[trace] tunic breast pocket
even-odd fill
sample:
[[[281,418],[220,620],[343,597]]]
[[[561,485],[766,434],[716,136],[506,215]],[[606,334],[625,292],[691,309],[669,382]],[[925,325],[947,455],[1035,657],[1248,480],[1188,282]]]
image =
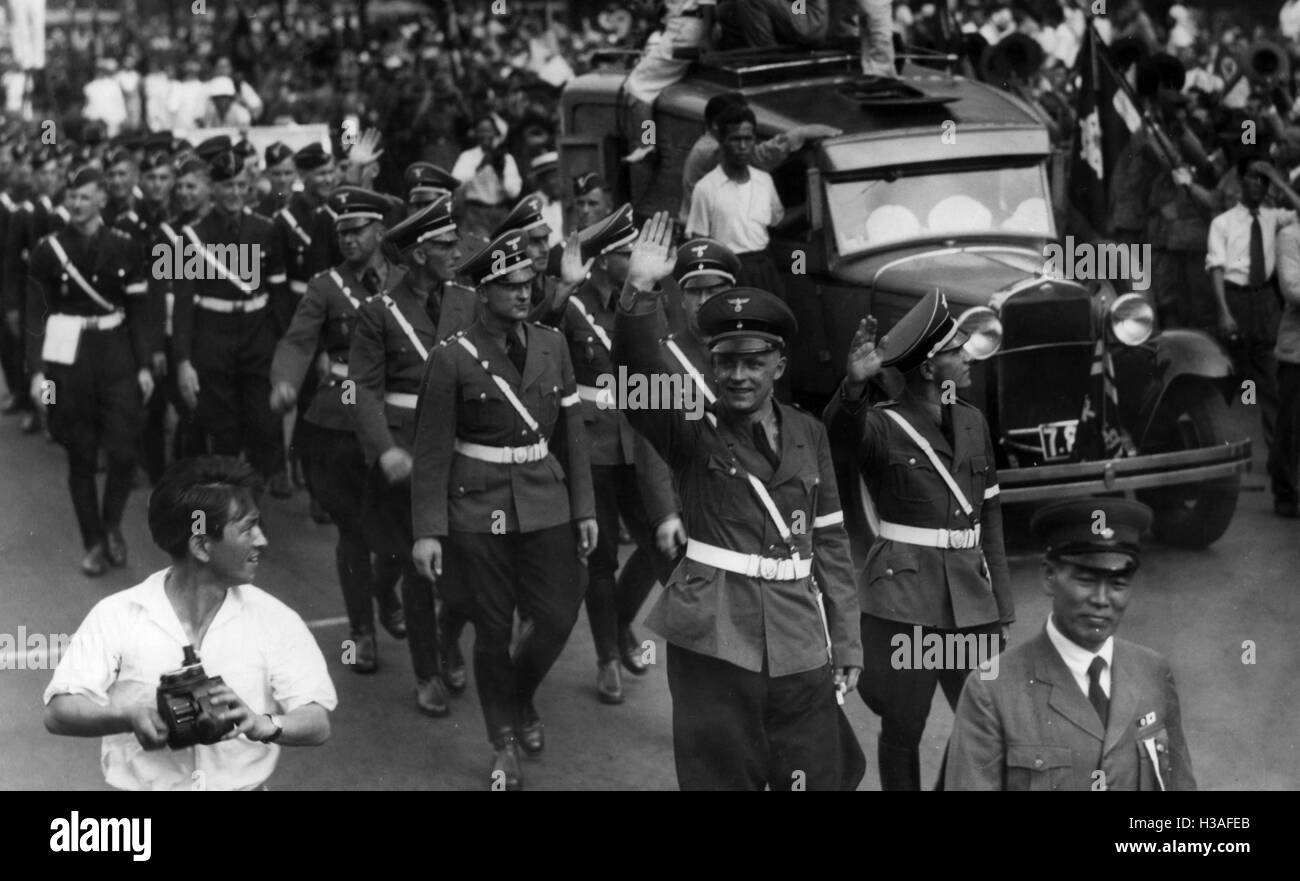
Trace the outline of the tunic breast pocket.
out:
[[[508,403],[496,388],[485,383],[466,386],[461,389],[459,419],[467,429],[477,432],[491,431],[495,429],[498,433],[503,427],[510,425],[508,410],[513,413]]]
[[[910,451],[890,449],[888,454],[887,485],[887,494],[899,502],[928,505],[940,483],[941,479],[927,457],[920,450]]]
[[[983,494],[988,485],[988,459],[983,456],[975,456],[970,458],[971,478],[971,488],[969,502],[978,510],[983,500]]]
[[[717,507],[720,516],[725,519],[747,521],[750,515],[751,501],[750,490],[742,473],[732,464],[731,460],[720,454],[715,453],[709,455],[706,461],[708,483],[707,492],[708,497]]]
[[[1073,753],[1069,747],[1012,745],[1007,747],[1006,766],[1006,789],[1014,791],[1046,791],[1071,789],[1073,781]]]

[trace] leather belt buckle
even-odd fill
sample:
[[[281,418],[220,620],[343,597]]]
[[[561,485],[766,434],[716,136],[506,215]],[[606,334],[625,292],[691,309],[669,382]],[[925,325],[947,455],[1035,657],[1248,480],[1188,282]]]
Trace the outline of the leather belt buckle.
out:
[[[512,457],[514,464],[523,464],[527,462],[528,456],[528,449],[524,447],[517,447],[512,450]]]
[[[766,580],[772,580],[776,578],[779,573],[779,565],[778,561],[770,558],[761,558],[759,566],[759,573],[762,578]]]
[[[948,531],[948,549],[968,549],[973,546],[973,531],[965,529],[954,529]]]

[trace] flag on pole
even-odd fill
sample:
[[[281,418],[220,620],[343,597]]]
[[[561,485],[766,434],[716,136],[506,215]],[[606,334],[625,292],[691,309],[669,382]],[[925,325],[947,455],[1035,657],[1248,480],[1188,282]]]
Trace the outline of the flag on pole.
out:
[[[1110,194],[1118,158],[1127,145],[1131,135],[1143,126],[1141,115],[1118,80],[1118,75],[1109,61],[1108,50],[1090,25],[1076,61],[1077,96],[1076,101],[1076,129],[1073,140],[1069,176],[1069,202],[1097,234],[1107,230],[1110,214]]]

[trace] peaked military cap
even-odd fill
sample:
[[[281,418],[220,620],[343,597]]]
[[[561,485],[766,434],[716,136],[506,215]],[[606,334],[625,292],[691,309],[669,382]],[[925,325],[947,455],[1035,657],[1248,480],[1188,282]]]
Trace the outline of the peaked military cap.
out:
[[[202,140],[193,150],[203,160],[210,162],[218,155],[224,152],[232,150],[233,145],[229,136],[221,135]]]
[[[511,230],[495,237],[480,251],[460,266],[457,270],[478,285],[498,280],[514,284],[521,284],[532,280],[536,273],[531,260],[525,251],[526,235],[519,230]]]
[[[211,170],[211,181],[216,182],[223,182],[232,180],[244,170],[244,160],[242,156],[233,150],[226,150],[213,157],[209,163]]]
[[[449,194],[460,186],[460,182],[447,171],[430,162],[418,161],[408,166],[403,175],[403,182],[407,192],[407,201],[411,204],[421,204],[435,200],[441,196]]]
[[[551,150],[539,154],[532,158],[530,165],[530,170],[535,176],[553,170],[558,167],[558,151]]]
[[[542,215],[544,202],[540,194],[534,193],[524,196],[520,200],[494,232],[494,236],[513,230],[529,233],[536,231],[539,236],[549,236],[551,230]]]
[[[282,142],[277,141],[268,146],[264,153],[265,163],[268,168],[280,164],[285,161],[294,158],[294,153],[292,149]]]
[[[381,194],[364,188],[349,185],[339,187],[332,191],[327,201],[329,207],[335,214],[335,230],[343,230],[363,227],[370,223],[383,220],[389,207],[389,200]]]
[[[907,372],[919,366],[938,352],[962,345],[968,337],[957,326],[949,311],[945,296],[936,289],[927,294],[884,335],[877,347],[884,366],[892,366],[903,372]]]
[[[631,204],[626,203],[608,217],[580,231],[579,235],[582,246],[583,259],[630,247],[638,236]]]
[[[1034,534],[1045,546],[1046,555],[1051,558],[1103,571],[1122,571],[1135,569],[1140,559],[1140,538],[1152,521],[1152,509],[1141,503],[1119,498],[1084,498],[1060,501],[1050,504],[1036,512],[1031,521],[1031,528]]]
[[[443,196],[419,210],[396,225],[387,233],[385,240],[400,251],[432,238],[456,232],[457,226],[451,213],[452,201],[450,196]]]
[[[673,275],[678,284],[685,288],[696,286],[686,284],[694,279],[713,284],[722,279],[734,286],[741,267],[740,260],[729,248],[714,239],[699,237],[688,241],[678,248]]]
[[[599,173],[593,172],[588,172],[574,178],[574,183],[573,187],[575,196],[581,196],[594,190],[607,188],[605,182]]]
[[[761,289],[750,287],[740,287],[711,298],[701,306],[698,315],[698,324],[708,340],[710,350],[716,353],[745,353],[784,349],[786,343],[797,331],[797,320],[787,305],[776,295]]]
[[[294,154],[294,162],[299,171],[311,171],[328,165],[332,160],[332,155],[318,142],[313,142],[303,147]]]

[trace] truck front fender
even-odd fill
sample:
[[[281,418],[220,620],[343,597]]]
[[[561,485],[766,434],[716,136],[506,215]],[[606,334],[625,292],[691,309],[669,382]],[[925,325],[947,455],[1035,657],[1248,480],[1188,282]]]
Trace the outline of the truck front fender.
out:
[[[1221,388],[1226,400],[1231,403],[1229,380],[1234,374],[1234,366],[1230,357],[1217,341],[1204,332],[1187,329],[1171,329],[1153,338],[1147,345],[1154,349],[1153,373],[1150,377],[1150,384],[1143,395],[1139,423],[1142,429],[1137,436],[1144,439],[1170,387],[1183,378],[1201,379]]]

